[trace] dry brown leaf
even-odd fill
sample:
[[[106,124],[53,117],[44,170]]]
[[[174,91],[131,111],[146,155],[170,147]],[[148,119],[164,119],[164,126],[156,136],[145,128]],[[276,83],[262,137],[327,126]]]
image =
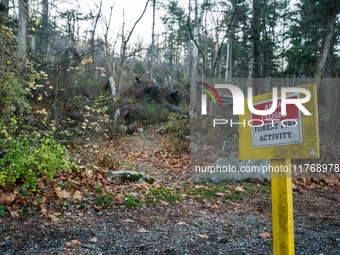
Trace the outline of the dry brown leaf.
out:
[[[42,189],[45,188],[43,181],[38,181],[37,186],[38,189]]]
[[[218,195],[216,196],[222,197],[226,194],[223,194],[225,193],[219,192],[215,194]]]
[[[14,193],[5,193],[1,195],[0,200],[0,204],[5,205],[10,205],[14,202],[16,198],[16,194]]]
[[[19,217],[18,211],[10,211],[11,216],[16,218]]]
[[[94,209],[99,211],[102,207],[103,206],[98,206],[94,205]]]
[[[81,242],[77,240],[73,240],[69,242],[66,242],[65,245],[67,246],[71,246],[76,244],[81,245]]]
[[[262,238],[266,238],[271,236],[270,233],[266,232],[265,232],[258,235]]]
[[[142,233],[146,233],[149,232],[149,231],[143,228],[139,229],[137,231]]]
[[[80,191],[75,191],[73,195],[73,199],[78,199],[76,200],[80,201],[82,200],[82,196]]]
[[[53,214],[51,215],[49,215],[47,216],[51,218],[51,222],[54,222],[55,223],[59,221],[59,219]]]
[[[242,192],[244,191],[243,187],[239,186],[238,186],[233,190],[236,190]]]
[[[41,214],[45,214],[49,211],[48,210],[41,206],[41,208],[40,206],[41,210],[40,212]]]
[[[89,242],[96,243],[98,241],[96,237],[95,237],[91,239],[90,238]]]
[[[34,209],[33,211],[31,207],[26,208],[28,209],[28,214],[33,214],[34,213]]]
[[[58,187],[54,189],[55,192],[60,199],[68,198],[70,197],[70,193],[65,190],[61,190],[61,187]]]
[[[41,203],[43,204],[46,203],[47,199],[44,195],[41,199]]]
[[[259,211],[263,212],[265,210],[263,208],[259,206],[257,209],[257,211]]]
[[[162,204],[165,205],[169,205],[169,203],[165,201],[161,201]]]
[[[210,237],[204,234],[198,234],[196,235],[202,238],[208,238]]]

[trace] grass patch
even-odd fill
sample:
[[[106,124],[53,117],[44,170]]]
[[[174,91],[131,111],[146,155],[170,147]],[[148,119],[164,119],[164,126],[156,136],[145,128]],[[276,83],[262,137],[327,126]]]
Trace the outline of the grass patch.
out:
[[[187,190],[187,194],[190,194],[196,196],[196,199],[203,204],[205,204],[204,200],[209,200],[207,201],[211,202],[216,200],[218,196],[217,193],[223,193],[227,191],[228,189],[227,187],[213,186],[206,186],[196,189],[189,189]]]
[[[125,205],[127,207],[131,207],[140,208],[143,204],[141,200],[142,199],[136,198],[131,195],[126,194],[125,197],[128,198],[128,199],[121,204]]]
[[[233,190],[232,193],[229,194],[224,197],[227,199],[233,200],[234,203],[237,200],[241,200],[242,198],[242,194],[241,192],[237,190]]]
[[[104,194],[106,195],[99,196],[96,200],[96,204],[100,206],[102,206],[103,209],[114,209],[114,208],[113,204],[112,206],[113,194]],[[81,204],[80,206],[82,206]]]
[[[171,190],[164,188],[160,189],[150,189],[151,195],[148,196],[146,202],[154,206],[155,206],[159,205],[160,201],[165,201],[170,203],[173,205],[174,205],[176,201],[182,201],[184,198],[181,196],[176,194],[172,194],[171,191]]]

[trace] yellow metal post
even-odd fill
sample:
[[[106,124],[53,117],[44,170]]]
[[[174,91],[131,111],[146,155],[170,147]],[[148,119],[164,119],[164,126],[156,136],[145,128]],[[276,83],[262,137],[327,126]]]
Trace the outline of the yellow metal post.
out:
[[[292,183],[291,176],[291,172],[284,172],[280,170],[286,165],[290,170],[291,160],[289,159],[275,159],[271,161],[271,166],[273,170],[271,174],[271,182],[272,204],[272,215],[273,237],[273,255],[290,255],[295,254],[294,249],[294,233],[293,210]],[[279,170],[277,173],[274,169]]]

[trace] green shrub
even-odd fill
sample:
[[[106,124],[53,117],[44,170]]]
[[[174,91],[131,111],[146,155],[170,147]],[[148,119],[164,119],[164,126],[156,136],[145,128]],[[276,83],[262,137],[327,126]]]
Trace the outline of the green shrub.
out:
[[[156,105],[148,105],[147,108],[147,112],[145,117],[145,122],[152,124],[160,122],[164,122],[167,121],[169,114],[169,112],[167,108],[165,108],[163,104],[158,104]]]
[[[37,183],[39,177],[45,175],[52,179],[58,170],[71,170],[72,166],[66,147],[56,142],[53,138],[53,130],[49,131],[43,131],[27,126],[23,125],[23,121],[18,118],[12,118],[11,123],[6,126],[3,120],[0,119],[0,150],[3,156],[0,159],[0,185],[6,187],[7,183],[19,180],[23,180],[26,187],[31,188],[35,190]]]
[[[178,113],[171,113],[169,117],[169,120],[167,126],[167,130],[169,134],[172,138],[176,138],[182,140],[184,140],[186,135],[188,135],[190,132],[190,124],[188,119],[183,117]]]

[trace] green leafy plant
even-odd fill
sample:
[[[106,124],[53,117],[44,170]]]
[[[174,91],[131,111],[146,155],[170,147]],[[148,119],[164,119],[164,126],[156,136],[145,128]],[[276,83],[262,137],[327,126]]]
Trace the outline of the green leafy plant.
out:
[[[6,215],[6,211],[5,213],[4,208],[1,204],[0,206],[0,216],[3,217]]]
[[[102,190],[102,188],[98,186],[94,186],[93,189],[94,187],[95,192],[100,193]]]
[[[22,180],[26,188],[32,188],[34,192],[36,189],[38,177],[44,175],[52,179],[58,170],[70,171],[73,165],[70,161],[70,156],[68,155],[66,147],[59,143],[53,139],[53,129],[48,131],[44,131],[25,125],[25,119],[22,117],[19,118],[13,117],[10,123],[5,125],[4,121],[0,119],[0,151],[2,151],[4,155],[0,160],[1,169],[0,170],[0,186],[6,187],[6,184],[18,180]]]
[[[67,184],[63,183],[58,183],[58,187],[60,187],[62,189],[68,186]]]

